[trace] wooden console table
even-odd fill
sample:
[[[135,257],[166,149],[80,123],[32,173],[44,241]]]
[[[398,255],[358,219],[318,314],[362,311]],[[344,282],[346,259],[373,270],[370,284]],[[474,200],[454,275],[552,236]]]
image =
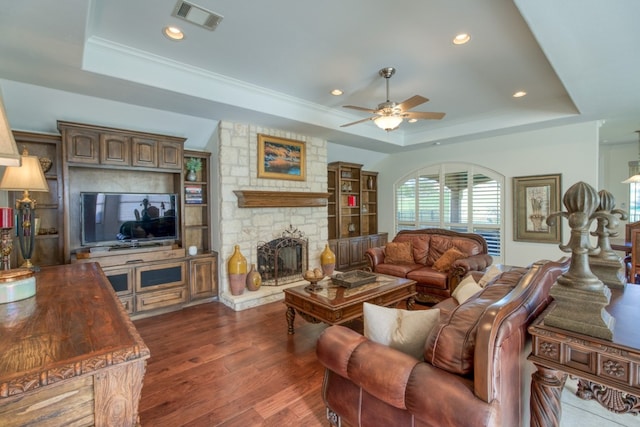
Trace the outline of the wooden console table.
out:
[[[574,332],[544,325],[544,318],[554,303],[528,328],[533,340],[532,353],[528,358],[537,366],[537,372],[533,374],[531,388],[531,427],[560,426],[561,408],[560,397],[568,374],[580,378],[578,389],[579,397],[596,400],[613,412],[622,413],[640,414],[640,327],[640,311],[640,285],[628,284],[624,290],[612,290],[612,298],[606,310],[616,319],[612,341],[592,337]]]
[[[45,267],[36,276],[36,296],[24,300],[0,306],[0,423],[3,427],[39,425],[56,426],[138,426],[138,408],[147,358],[150,354],[97,263]]]

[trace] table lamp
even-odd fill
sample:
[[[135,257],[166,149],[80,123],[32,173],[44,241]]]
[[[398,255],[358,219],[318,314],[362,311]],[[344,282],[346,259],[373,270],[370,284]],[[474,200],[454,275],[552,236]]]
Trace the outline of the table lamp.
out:
[[[17,231],[22,257],[24,261],[21,267],[35,269],[31,262],[31,258],[33,254],[35,242],[35,216],[36,200],[30,198],[29,191],[49,192],[49,188],[39,161],[37,156],[30,156],[26,148],[24,148],[21,158],[21,166],[7,166],[0,182],[0,189],[10,191],[23,191],[22,199],[16,200],[17,226]]]
[[[13,230],[14,225],[13,208],[3,207],[0,210],[0,252],[2,256],[2,270],[10,270],[10,255],[12,251],[12,241],[11,230]]]

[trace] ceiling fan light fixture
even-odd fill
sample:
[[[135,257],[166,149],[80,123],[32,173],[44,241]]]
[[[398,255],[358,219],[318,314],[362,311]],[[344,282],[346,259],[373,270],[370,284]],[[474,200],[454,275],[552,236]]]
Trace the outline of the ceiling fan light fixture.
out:
[[[376,125],[380,128],[387,131],[391,131],[397,129],[404,119],[402,117],[389,115],[390,116],[379,116],[373,120]]]

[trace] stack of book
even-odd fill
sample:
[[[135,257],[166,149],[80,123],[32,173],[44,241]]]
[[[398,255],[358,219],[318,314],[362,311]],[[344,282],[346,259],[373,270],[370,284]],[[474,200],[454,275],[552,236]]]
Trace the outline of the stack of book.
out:
[[[202,186],[198,185],[185,185],[185,203],[190,204],[202,204],[203,202],[202,190]]]

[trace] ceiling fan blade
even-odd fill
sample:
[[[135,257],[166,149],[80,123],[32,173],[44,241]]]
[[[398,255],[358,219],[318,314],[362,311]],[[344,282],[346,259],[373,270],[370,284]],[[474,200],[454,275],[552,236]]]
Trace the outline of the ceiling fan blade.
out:
[[[368,108],[355,106],[349,105],[345,105],[344,108],[348,108],[357,110],[362,111],[368,112],[374,114],[375,114],[377,110],[370,109]]]
[[[414,96],[404,101],[398,105],[399,109],[404,112],[409,110],[421,104],[425,103],[429,101],[428,99],[419,95],[414,95]]]
[[[375,119],[378,116],[375,116],[371,117],[363,119],[353,122],[342,125],[339,127],[345,127],[368,121]]]
[[[442,119],[445,115],[445,113],[439,112],[406,112],[402,114],[402,116],[409,119],[429,119],[438,120]]]

